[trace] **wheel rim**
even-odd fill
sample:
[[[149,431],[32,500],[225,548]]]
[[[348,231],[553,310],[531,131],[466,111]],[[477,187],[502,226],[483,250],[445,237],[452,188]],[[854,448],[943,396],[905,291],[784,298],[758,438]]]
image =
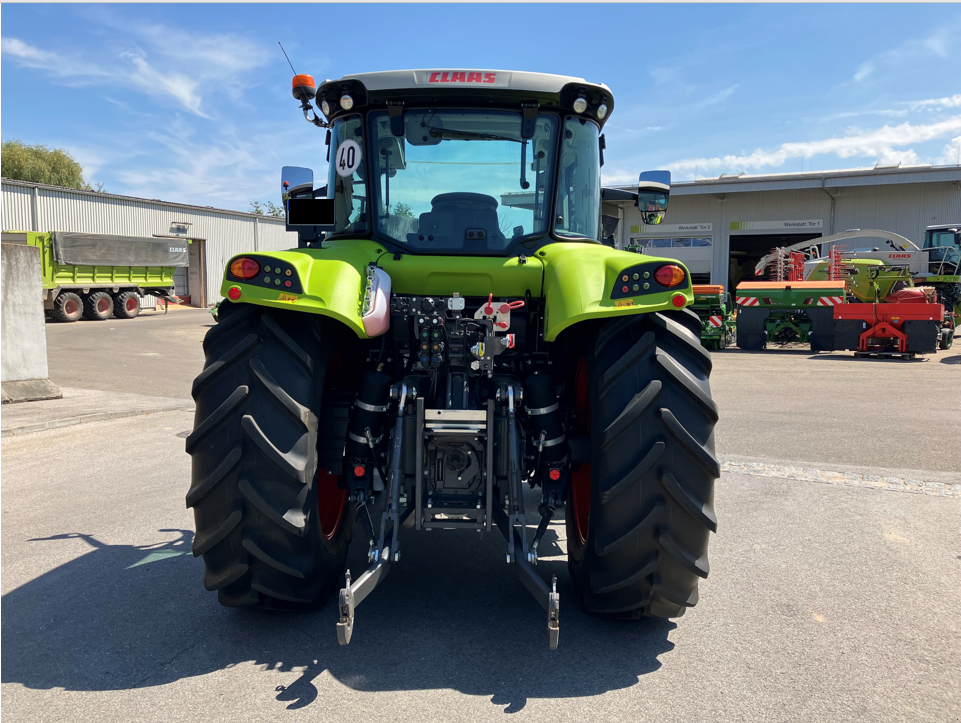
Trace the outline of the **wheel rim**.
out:
[[[96,304],[96,308],[99,314],[105,314],[109,311],[110,307],[110,303],[109,299],[99,298]]]
[[[63,307],[64,313],[68,316],[72,316],[78,313],[79,309],[79,305],[74,299],[69,299],[64,302]]]
[[[137,300],[133,298],[128,298],[125,302],[124,307],[126,311],[131,313],[137,310]]]
[[[316,479],[318,490],[318,507],[321,530],[324,538],[329,541],[337,534],[343,521],[344,511],[346,506],[347,490],[337,487],[341,475],[331,474],[325,467],[317,471]]]
[[[576,531],[579,541],[582,545],[586,543],[589,524],[591,496],[590,492],[591,480],[591,464],[582,463],[578,471],[571,473],[571,502]],[[582,357],[578,364],[575,376],[574,417],[575,426],[585,431],[590,436],[590,414],[589,381],[586,362]]]

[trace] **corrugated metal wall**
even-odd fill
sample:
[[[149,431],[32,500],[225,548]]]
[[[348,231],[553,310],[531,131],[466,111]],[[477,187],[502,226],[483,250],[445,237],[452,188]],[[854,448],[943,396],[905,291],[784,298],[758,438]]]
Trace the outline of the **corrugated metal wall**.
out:
[[[3,181],[2,189],[2,229],[7,230],[32,230],[31,209],[31,203],[32,189],[28,187],[10,184]]]
[[[296,248],[297,234],[286,233],[284,220],[229,211],[44,186],[37,186],[37,224],[34,228],[32,213],[33,185],[5,180],[2,184],[2,230],[67,231],[144,236],[176,234],[173,222],[188,222],[186,238],[205,239],[206,297],[209,305],[220,299],[220,283],[227,260],[236,254],[255,250],[266,251]]]
[[[672,195],[665,224],[712,223],[714,256],[712,283],[726,284],[728,279],[728,265],[731,222],[807,220],[822,220],[821,235],[832,234],[831,197],[819,188],[789,190],[687,195]],[[943,223],[961,222],[961,189],[956,182],[926,182],[883,185],[864,185],[829,188],[830,194],[836,197],[832,232],[837,233],[850,229],[878,229],[895,232],[920,245],[927,226]],[[625,213],[620,240],[626,243],[631,236],[630,228],[641,224],[640,213],[636,207],[624,203]],[[752,231],[734,231],[736,235]],[[772,231],[760,231],[756,233],[776,233]]]

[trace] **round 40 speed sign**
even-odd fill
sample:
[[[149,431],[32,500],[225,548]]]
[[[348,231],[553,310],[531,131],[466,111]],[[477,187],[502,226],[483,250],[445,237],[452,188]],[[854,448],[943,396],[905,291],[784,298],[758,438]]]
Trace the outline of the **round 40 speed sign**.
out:
[[[352,175],[361,165],[362,153],[361,147],[359,143],[351,139],[346,139],[338,147],[335,156],[335,166],[337,174],[341,177],[347,177]]]

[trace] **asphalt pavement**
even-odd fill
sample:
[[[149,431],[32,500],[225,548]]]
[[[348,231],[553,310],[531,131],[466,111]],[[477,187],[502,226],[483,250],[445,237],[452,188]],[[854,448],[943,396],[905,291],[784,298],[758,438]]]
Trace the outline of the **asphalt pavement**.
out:
[[[2,439],[2,692],[4,716],[16,721],[212,721],[263,720],[474,721],[504,718],[538,721],[961,721],[961,473],[957,441],[961,437],[960,356],[947,351],[918,362],[865,362],[846,355],[734,352],[716,354],[713,389],[722,414],[715,440],[726,469],[717,483],[715,505],[720,527],[709,548],[711,567],[697,606],[675,621],[606,622],[579,611],[566,569],[564,525],[554,523],[545,538],[539,573],[557,576],[561,602],[560,648],[548,651],[545,615],[505,563],[502,537],[464,532],[404,533],[404,558],[358,610],[353,642],[346,649],[336,645],[334,602],[314,614],[288,615],[222,608],[201,583],[203,562],[191,556],[192,512],[183,505],[190,474],[183,438],[193,425],[190,411],[171,411],[81,424]],[[62,386],[188,399],[191,380],[201,368],[205,312],[173,311],[166,317],[48,327],[52,374]],[[366,548],[356,539],[348,563],[355,576],[366,567]],[[105,381],[90,365],[103,356],[122,372]],[[152,368],[141,355],[155,351],[164,363]]]
[[[192,381],[202,368],[204,359],[201,343],[206,331],[215,323],[208,310],[171,306],[168,312],[145,310],[135,319],[82,320],[72,323],[46,322],[49,377],[59,387],[91,389],[153,396],[189,399]]]

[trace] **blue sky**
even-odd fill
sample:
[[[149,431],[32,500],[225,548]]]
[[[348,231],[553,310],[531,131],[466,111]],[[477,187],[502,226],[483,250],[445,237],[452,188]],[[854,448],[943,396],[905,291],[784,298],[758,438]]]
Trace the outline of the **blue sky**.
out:
[[[297,70],[322,79],[351,73],[414,67],[520,69],[581,76],[611,86],[617,104],[608,126],[604,183],[631,182],[641,170],[668,168],[678,181],[729,173],[787,172],[916,163],[957,164],[961,148],[961,8],[956,5],[456,5],[2,5],[2,138],[66,148],[84,165],[87,179],[115,193],[245,210],[251,200],[277,200],[281,165],[304,165],[325,177],[323,132],[306,123],[290,93],[290,71],[276,43],[282,40]]]

